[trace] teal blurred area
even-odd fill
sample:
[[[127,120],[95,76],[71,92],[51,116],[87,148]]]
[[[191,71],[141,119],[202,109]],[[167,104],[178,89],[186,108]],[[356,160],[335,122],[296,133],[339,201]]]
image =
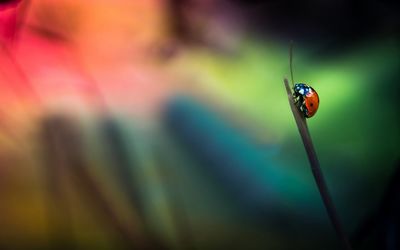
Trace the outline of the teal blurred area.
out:
[[[0,249],[339,249],[340,245],[318,192],[297,127],[289,106],[283,80],[290,77],[289,49],[292,39],[294,48],[294,81],[310,84],[320,95],[319,113],[307,120],[314,145],[340,218],[355,249],[399,249],[400,219],[399,213],[400,125],[399,85],[400,53],[395,6],[392,2],[378,3],[367,1],[361,7],[351,1],[328,4],[328,10],[321,1],[300,3],[265,1],[134,0],[88,2],[39,0],[0,1],[0,101],[0,197]]]

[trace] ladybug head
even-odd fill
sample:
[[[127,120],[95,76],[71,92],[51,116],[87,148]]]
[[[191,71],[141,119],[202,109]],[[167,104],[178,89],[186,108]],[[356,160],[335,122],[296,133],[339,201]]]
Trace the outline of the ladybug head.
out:
[[[307,94],[311,91],[312,88],[308,85],[303,83],[296,83],[294,86],[294,91],[295,95],[299,96],[299,95],[303,96]]]

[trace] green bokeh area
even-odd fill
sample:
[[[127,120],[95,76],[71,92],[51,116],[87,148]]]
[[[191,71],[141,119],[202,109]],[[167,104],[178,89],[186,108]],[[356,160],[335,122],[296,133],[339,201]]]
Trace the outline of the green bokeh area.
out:
[[[295,82],[304,82],[310,84],[318,92],[320,99],[320,106],[316,116],[307,121],[324,172],[340,214],[344,218],[349,230],[353,230],[362,218],[376,206],[400,156],[398,143],[400,138],[399,85],[398,69],[400,65],[399,56],[400,52],[395,40],[386,40],[366,42],[337,55],[325,55],[316,48],[306,48],[295,46],[294,67]],[[227,102],[234,104],[237,113],[243,113],[264,129],[270,137],[270,142],[279,145],[279,153],[272,157],[276,162],[288,167],[283,171],[292,171],[313,182],[305,152],[289,106],[283,83],[283,77],[290,77],[289,68],[288,47],[277,43],[259,42],[248,40],[242,43],[238,53],[231,55],[218,55],[200,50],[189,52],[178,62],[178,66],[183,64],[191,70],[191,75]],[[302,192],[300,186],[298,195],[319,198],[317,193]]]

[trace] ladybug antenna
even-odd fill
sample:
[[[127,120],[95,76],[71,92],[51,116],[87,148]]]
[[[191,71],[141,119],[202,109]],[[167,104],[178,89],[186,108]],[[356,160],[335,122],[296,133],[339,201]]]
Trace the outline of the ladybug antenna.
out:
[[[291,79],[292,87],[294,87],[294,83],[293,70],[293,41],[290,42],[289,57],[290,69]]]

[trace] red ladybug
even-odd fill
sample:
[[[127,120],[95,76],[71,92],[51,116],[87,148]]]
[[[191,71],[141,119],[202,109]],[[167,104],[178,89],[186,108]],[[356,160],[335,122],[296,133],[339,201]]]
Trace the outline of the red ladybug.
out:
[[[310,118],[310,117],[314,116],[318,109],[319,105],[319,97],[316,91],[310,86],[306,84],[302,83],[296,83],[293,88],[294,92],[294,97],[296,105],[297,105],[306,118]]]

